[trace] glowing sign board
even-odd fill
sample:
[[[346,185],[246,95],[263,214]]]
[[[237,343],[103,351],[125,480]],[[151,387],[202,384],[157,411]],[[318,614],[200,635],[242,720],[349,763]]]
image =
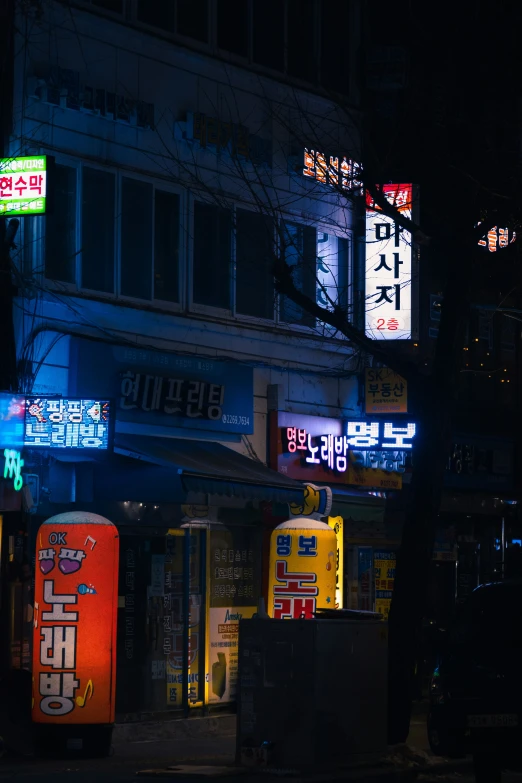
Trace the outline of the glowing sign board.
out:
[[[24,428],[25,398],[21,396],[10,393],[0,393],[0,443],[2,448],[8,448],[18,450],[22,450],[24,439]]]
[[[337,541],[335,531],[322,521],[299,517],[282,524],[275,528],[271,536],[269,578],[268,614],[275,619],[311,619],[318,608],[335,608]]]
[[[47,156],[29,156],[16,158],[0,159],[0,215],[14,215],[18,216],[40,214],[44,214],[46,210],[47,184]]]
[[[25,446],[36,447],[107,450],[109,446],[111,407],[109,400],[31,397],[26,399],[24,441]]]
[[[20,491],[23,486],[23,477],[21,473],[21,470],[24,465],[24,461],[21,457],[21,453],[13,449],[4,449],[4,470],[3,475],[4,479],[8,478],[13,480],[13,486],[15,491]]]
[[[310,148],[304,148],[302,175],[335,188],[341,188],[345,190],[359,190],[362,186],[362,165],[355,161],[345,156],[340,160],[338,156],[327,156],[323,153]]]
[[[368,195],[366,215],[365,313],[365,334],[369,339],[410,340],[412,335],[412,260],[411,233],[405,230],[391,218],[384,215]],[[390,203],[407,218],[412,217],[412,184],[391,184],[382,186],[382,192]]]
[[[42,525],[37,533],[33,635],[33,684],[32,717],[34,723],[75,724],[109,724],[114,722],[116,666],[116,623],[118,599],[118,562],[119,542],[117,530],[111,522],[95,514],[68,512],[51,518]]]

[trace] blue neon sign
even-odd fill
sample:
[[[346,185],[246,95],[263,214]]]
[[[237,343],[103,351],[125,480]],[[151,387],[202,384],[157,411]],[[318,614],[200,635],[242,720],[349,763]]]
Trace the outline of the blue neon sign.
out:
[[[109,435],[111,428],[111,406],[109,400],[92,399],[31,397],[26,399],[25,410],[24,445],[28,447],[38,447],[83,450],[89,449],[101,451],[109,449]]]

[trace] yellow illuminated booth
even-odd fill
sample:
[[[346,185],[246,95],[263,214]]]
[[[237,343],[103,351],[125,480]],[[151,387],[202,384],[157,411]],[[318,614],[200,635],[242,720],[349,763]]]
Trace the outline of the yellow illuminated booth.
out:
[[[335,531],[326,524],[318,520],[297,517],[279,525],[273,530],[271,538],[270,559],[269,598],[268,614],[275,619],[312,619],[317,609],[335,607],[337,542]]]

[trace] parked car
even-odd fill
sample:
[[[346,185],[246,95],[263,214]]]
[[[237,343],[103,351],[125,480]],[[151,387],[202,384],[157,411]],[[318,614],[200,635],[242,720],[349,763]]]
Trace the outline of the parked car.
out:
[[[447,630],[438,663],[430,683],[430,709],[428,717],[428,736],[433,753],[455,757],[472,753],[477,783],[500,783],[502,768],[522,769],[522,719],[522,579],[482,585],[476,589],[458,611],[451,627]]]

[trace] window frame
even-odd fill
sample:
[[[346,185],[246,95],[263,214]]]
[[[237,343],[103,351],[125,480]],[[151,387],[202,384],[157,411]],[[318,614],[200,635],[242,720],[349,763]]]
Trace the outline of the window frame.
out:
[[[75,249],[75,283],[68,283],[46,277],[45,271],[46,255],[45,243],[46,235],[46,216],[33,216],[33,225],[31,229],[26,229],[32,236],[33,246],[29,254],[28,265],[33,274],[37,274],[50,290],[82,295],[88,298],[102,299],[113,303],[117,301],[141,306],[145,305],[157,310],[167,310],[173,312],[180,312],[185,308],[186,268],[186,192],[181,186],[150,176],[112,166],[104,166],[96,162],[86,161],[60,155],[56,160],[57,165],[67,166],[76,170]],[[114,292],[105,292],[85,287],[81,283],[83,258],[82,247],[83,213],[83,171],[85,167],[113,174],[115,178],[115,191],[114,212],[115,220],[114,243]],[[152,209],[151,299],[142,299],[121,294],[121,269],[122,195],[124,178],[143,180],[152,185]],[[178,302],[173,302],[155,297],[154,275],[155,271],[155,194],[157,190],[177,195],[179,200],[178,275]]]
[[[317,233],[322,232],[334,236],[338,239],[344,239],[348,242],[347,265],[347,316],[349,323],[354,323],[353,311],[354,297],[353,293],[354,273],[354,236],[355,228],[343,231],[339,228],[335,230],[327,223],[319,219],[317,220],[305,219],[299,216],[285,213],[279,219],[283,222],[292,223],[314,228],[316,233],[316,250],[317,248]],[[281,318],[281,305],[284,295],[280,294],[277,298],[277,315],[276,322],[279,327],[305,334],[317,333],[318,327],[317,321],[314,326],[308,326],[304,324],[287,322]],[[347,339],[343,337],[336,337],[324,335],[330,339]],[[278,236],[278,252],[280,252],[280,240]]]

